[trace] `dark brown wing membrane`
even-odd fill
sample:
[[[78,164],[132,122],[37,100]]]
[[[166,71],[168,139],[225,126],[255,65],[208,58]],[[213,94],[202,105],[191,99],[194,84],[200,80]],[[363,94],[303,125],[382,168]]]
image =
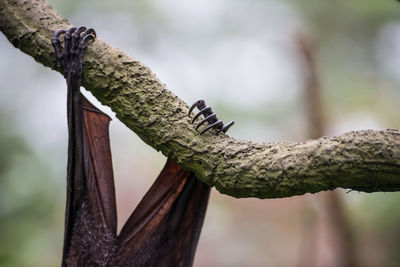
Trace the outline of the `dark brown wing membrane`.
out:
[[[178,165],[169,159],[164,168],[157,179],[126,223],[119,236],[120,251],[119,256],[119,266],[192,266],[194,255],[202,226],[206,210],[209,197],[210,187],[200,181],[190,172],[185,171]]]
[[[83,266],[94,265],[101,266],[111,264],[115,261],[117,220],[113,174],[108,130],[110,118],[95,107],[77,91],[75,96],[68,98],[74,103],[67,103],[72,108],[68,110],[70,121],[69,151],[67,181],[67,200],[63,266]]]
[[[84,96],[82,100],[82,105],[84,120],[83,120],[86,138],[85,137],[87,151],[85,151],[85,167],[88,186],[89,199],[93,200],[92,211],[96,221],[101,223],[109,232],[116,234],[117,228],[117,217],[112,163],[109,136],[109,123],[111,119],[105,114],[92,105]]]

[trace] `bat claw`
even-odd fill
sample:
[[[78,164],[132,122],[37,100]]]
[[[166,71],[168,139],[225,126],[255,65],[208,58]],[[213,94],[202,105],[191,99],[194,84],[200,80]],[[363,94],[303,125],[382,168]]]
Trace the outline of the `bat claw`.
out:
[[[205,101],[203,100],[199,100],[194,103],[192,105],[189,110],[188,116],[189,114],[189,117],[191,113],[195,107],[199,107],[197,108],[201,109],[205,108]]]
[[[216,114],[212,114],[206,117],[197,125],[195,129],[197,130],[199,127],[207,121],[209,122],[213,120],[217,120]]]
[[[217,121],[213,123],[203,130],[200,134],[201,135],[207,131],[208,130],[214,127],[217,128],[219,128],[223,126],[223,122],[220,120]]]
[[[207,107],[204,100],[198,100],[190,107],[188,115],[190,116],[190,115],[193,110],[196,106],[199,110],[199,111],[194,117],[192,120],[192,124],[193,123],[203,114],[204,118],[195,128],[196,130],[207,121],[210,125],[205,128],[200,134],[201,135],[205,132],[212,128],[219,129],[216,133],[217,136],[221,131],[225,133],[234,123],[234,121],[229,122],[228,124],[224,125],[222,121],[217,118],[216,114],[212,111],[211,107]]]
[[[227,132],[230,127],[234,124],[234,121],[231,121],[225,125],[220,129],[217,131],[216,135],[218,135],[221,131],[225,133]]]
[[[195,123],[193,122],[203,114],[207,112],[211,112],[212,114],[212,110],[211,107],[207,107],[205,108],[200,110],[194,117],[192,121],[192,123]]]
[[[93,28],[90,28],[86,29],[86,30],[83,35],[84,36],[91,34],[95,36],[93,37],[97,37],[95,30]]]
[[[60,43],[59,37],[63,34],[67,33],[66,32],[65,30],[57,30],[54,34],[52,38],[52,42],[53,44],[56,43]]]
[[[64,30],[57,30],[54,34],[52,38],[52,44],[55,52],[56,58],[60,61],[62,60],[63,56],[62,48],[61,43],[59,39],[59,38],[61,35],[66,33],[66,31]]]
[[[81,26],[72,34],[72,39],[71,50],[70,52],[75,55],[78,54],[78,50],[79,42],[81,37],[81,33],[85,31],[87,27]]]
[[[96,38],[96,34],[93,28],[79,27],[72,27],[67,30],[57,30],[54,34],[52,38],[52,43],[56,56],[62,67],[64,71],[64,75],[66,76],[71,73],[72,74],[80,76],[82,75],[82,64],[88,42],[92,41]],[[61,46],[60,36],[64,33],[64,47]]]

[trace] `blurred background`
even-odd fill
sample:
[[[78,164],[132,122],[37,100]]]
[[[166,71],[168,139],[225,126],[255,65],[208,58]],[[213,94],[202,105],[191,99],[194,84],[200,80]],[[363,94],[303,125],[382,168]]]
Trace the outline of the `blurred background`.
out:
[[[229,132],[231,137],[261,142],[302,141],[324,135],[331,136],[352,130],[400,128],[400,67],[400,4],[393,0],[320,1],[316,0],[199,0],[73,1],[50,0],[51,5],[73,24],[90,26],[96,29],[98,37],[134,56],[150,68],[171,91],[189,104],[204,98],[223,121],[236,120]],[[400,193],[379,193],[369,194],[343,190],[275,200],[236,199],[220,194],[213,189],[195,260],[196,266],[400,266]],[[0,33],[0,266],[58,266],[61,262],[65,201],[65,184],[67,155],[66,86],[62,75],[40,65],[15,48]],[[114,118],[111,124],[111,136],[120,228],[163,167],[166,158],[145,144],[132,132],[116,119],[108,107],[101,106],[89,93],[83,90],[93,103]]]

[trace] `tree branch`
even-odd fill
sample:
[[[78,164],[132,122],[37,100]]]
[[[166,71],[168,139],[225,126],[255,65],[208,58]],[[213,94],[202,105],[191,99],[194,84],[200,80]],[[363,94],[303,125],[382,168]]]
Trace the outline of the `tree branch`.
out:
[[[303,143],[286,142],[282,143],[256,143],[238,140],[223,135],[217,136],[211,131],[201,136],[196,132],[187,115],[188,106],[164,86],[148,68],[132,57],[96,38],[90,46],[84,63],[85,73],[82,86],[91,91],[103,104],[110,106],[120,120],[137,134],[146,143],[189,170],[194,171],[199,179],[215,187],[222,193],[237,197],[278,198],[333,189],[339,187],[369,192],[382,191],[400,191],[400,132],[396,130],[376,131],[371,130],[352,132],[330,138],[325,137]],[[66,19],[61,18],[44,0],[2,0],[0,4],[0,29],[12,44],[44,65],[57,70],[53,51],[50,40],[54,31],[58,29],[66,29],[71,26]]]

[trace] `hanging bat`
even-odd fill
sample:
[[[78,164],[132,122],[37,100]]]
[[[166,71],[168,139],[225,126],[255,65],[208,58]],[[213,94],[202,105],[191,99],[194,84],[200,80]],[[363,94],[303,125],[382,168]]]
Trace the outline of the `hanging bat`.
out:
[[[60,30],[53,35],[52,42],[56,56],[61,65],[67,82],[68,90],[67,105],[69,138],[68,143],[67,192],[63,256],[61,266],[192,266],[195,252],[209,199],[210,187],[197,179],[193,173],[185,170],[169,159],[163,170],[130,217],[118,235],[117,232],[117,216],[111,156],[108,131],[110,118],[89,102],[80,92],[83,59],[88,43],[96,38],[95,30],[82,27],[73,27],[66,31]],[[62,47],[59,37],[64,34],[64,47]]]

